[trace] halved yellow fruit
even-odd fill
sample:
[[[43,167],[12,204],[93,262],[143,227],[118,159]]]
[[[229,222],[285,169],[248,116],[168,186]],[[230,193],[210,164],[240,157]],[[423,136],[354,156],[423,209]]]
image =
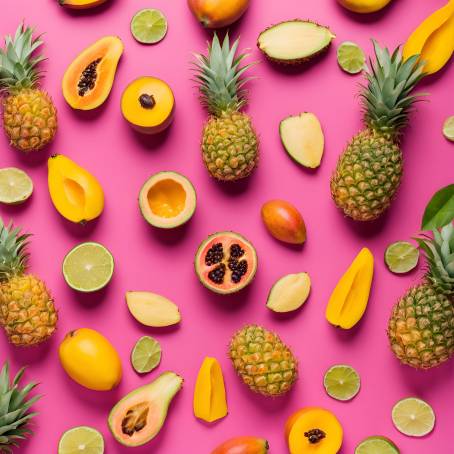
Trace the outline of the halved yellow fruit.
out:
[[[141,77],[129,84],[123,93],[121,101],[121,109],[124,117],[135,130],[147,134],[155,134],[163,131],[172,123],[175,104],[173,92],[167,83],[155,77]]]
[[[142,215],[148,223],[158,228],[168,229],[180,226],[188,221],[194,213],[196,206],[196,193],[194,188],[190,181],[182,175],[175,172],[164,171],[166,172],[160,172],[150,177],[143,186],[139,195],[139,204]]]

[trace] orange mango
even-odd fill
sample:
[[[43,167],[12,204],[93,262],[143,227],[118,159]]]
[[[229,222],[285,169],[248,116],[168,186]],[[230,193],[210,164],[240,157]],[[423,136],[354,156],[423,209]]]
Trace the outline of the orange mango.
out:
[[[249,6],[250,0],[188,0],[188,5],[193,14],[202,25],[207,28],[213,29],[225,27],[232,24],[242,16]]]
[[[211,454],[268,454],[269,446],[267,441],[263,439],[255,437],[247,436],[243,436],[230,439],[220,445],[211,452]]]

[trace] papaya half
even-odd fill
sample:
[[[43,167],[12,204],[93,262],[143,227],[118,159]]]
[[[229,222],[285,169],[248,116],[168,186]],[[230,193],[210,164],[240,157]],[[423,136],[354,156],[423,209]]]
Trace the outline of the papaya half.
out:
[[[72,108],[80,110],[92,110],[102,105],[109,95],[112,87],[115,76],[118,63],[123,52],[124,47],[122,41],[117,36],[107,36],[100,39],[80,53],[67,69],[64,75],[62,83],[63,95],[66,101]]]
[[[58,0],[59,4],[64,7],[72,9],[87,9],[95,7],[102,4],[106,2],[108,0]]]

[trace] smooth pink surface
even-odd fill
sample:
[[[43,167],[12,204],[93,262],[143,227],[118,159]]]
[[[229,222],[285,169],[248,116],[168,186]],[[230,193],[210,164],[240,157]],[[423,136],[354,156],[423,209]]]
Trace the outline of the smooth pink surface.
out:
[[[62,432],[76,425],[91,425],[105,435],[107,454],[128,452],[111,438],[105,421],[114,403],[127,392],[154,379],[162,371],[173,370],[185,377],[184,389],[172,404],[165,427],[156,439],[134,453],[205,453],[225,439],[239,435],[256,435],[268,438],[273,454],[287,452],[282,429],[289,414],[306,405],[319,405],[334,411],[345,428],[344,454],[352,453],[356,444],[366,436],[378,434],[392,438],[405,454],[452,453],[452,398],[454,362],[424,373],[400,365],[390,352],[385,332],[392,304],[423,274],[421,269],[402,278],[389,273],[383,263],[383,252],[390,242],[409,238],[417,233],[424,206],[435,190],[453,181],[454,147],[440,135],[443,120],[453,113],[454,65],[427,81],[419,89],[431,93],[426,102],[420,103],[404,141],[405,173],[399,194],[387,216],[372,226],[360,225],[345,219],[335,208],[329,193],[329,177],[347,140],[362,127],[357,91],[361,78],[346,75],[337,67],[335,47],[344,40],[354,40],[371,52],[371,36],[392,47],[402,42],[424,17],[444,4],[443,0],[397,0],[381,14],[361,17],[346,12],[332,0],[310,2],[253,0],[249,11],[231,33],[235,37],[241,34],[241,48],[249,47],[260,64],[250,71],[258,77],[250,85],[250,113],[261,139],[261,164],[250,181],[225,187],[210,179],[201,161],[199,147],[201,129],[206,116],[199,103],[191,76],[192,51],[204,51],[208,34],[193,19],[184,1],[115,0],[92,12],[73,12],[60,8],[55,0],[3,0],[0,17],[1,34],[12,33],[22,19],[44,33],[46,55],[44,87],[51,93],[59,111],[59,130],[55,142],[45,151],[26,157],[9,147],[6,139],[0,134],[0,165],[23,167],[35,181],[35,193],[27,204],[12,208],[0,207],[1,216],[34,233],[31,246],[31,270],[41,276],[52,290],[60,316],[57,334],[46,345],[31,349],[16,349],[1,338],[1,358],[10,360],[14,370],[28,363],[27,380],[38,380],[43,398],[36,406],[35,436],[17,451],[28,454],[54,453]],[[292,347],[300,362],[300,378],[291,394],[275,400],[254,395],[237,379],[225,352],[231,334],[246,323],[259,323],[276,331]],[[197,245],[211,232],[233,229],[243,234],[256,245],[260,264],[254,283],[241,294],[223,298],[209,292],[198,283],[192,264]],[[109,100],[96,112],[74,112],[66,105],[59,88],[64,71],[74,56],[99,37],[115,33],[124,41],[125,49]],[[108,337],[120,352],[124,367],[124,378],[118,390],[101,394],[87,390],[70,381],[58,362],[58,346],[67,331],[80,327],[93,327]],[[64,153],[94,173],[105,187],[106,207],[99,221],[84,227],[69,224],[53,208],[48,194],[46,160],[51,153]],[[267,64],[254,45],[259,32],[272,23],[297,17],[308,18],[330,26],[338,37],[328,54],[302,70],[287,70]],[[162,170],[176,170],[190,178],[198,191],[198,206],[194,218],[184,229],[167,232],[154,230],[140,216],[137,204],[138,190],[149,175]],[[149,74],[166,80],[174,90],[177,106],[174,124],[163,136],[151,138],[135,134],[123,119],[119,107],[121,92],[132,79]],[[376,273],[369,307],[361,324],[354,331],[340,332],[325,322],[324,310],[332,288],[362,246],[370,247],[376,257]],[[71,291],[62,279],[61,264],[66,253],[77,243],[90,240],[102,242],[111,250],[117,263],[113,280],[106,291],[88,296]],[[326,133],[326,148],[321,167],[314,172],[300,168],[286,155],[279,141],[278,124],[283,117],[305,111],[316,113]],[[221,361],[228,391],[229,417],[211,426],[197,421],[192,414],[192,397],[195,378],[204,356],[215,356]],[[301,250],[273,241],[260,221],[260,206],[270,198],[288,199],[302,211],[308,230],[308,242]],[[128,313],[124,297],[126,290],[150,290],[167,296],[179,305],[184,319],[176,329],[149,329],[138,324]],[[264,307],[270,286],[283,274],[307,270],[313,279],[313,291],[303,310],[284,317],[274,315]],[[434,433],[423,439],[410,439],[394,430],[390,415],[395,401],[408,396],[420,396],[433,405],[438,421]],[[363,381],[360,394],[350,403],[339,403],[326,396],[321,381],[328,366],[344,362],[357,368]],[[168,36],[157,46],[140,46],[129,33],[129,19],[142,7],[159,7],[169,19]],[[163,359],[157,371],[140,377],[130,367],[129,354],[138,337],[149,334],[162,343]]]

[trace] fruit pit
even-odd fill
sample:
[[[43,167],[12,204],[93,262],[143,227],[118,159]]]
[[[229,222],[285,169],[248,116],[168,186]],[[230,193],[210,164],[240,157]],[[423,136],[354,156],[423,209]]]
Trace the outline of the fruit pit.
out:
[[[326,436],[325,432],[319,429],[313,429],[304,433],[304,436],[309,439],[308,440],[310,444],[316,444],[326,437]]]
[[[78,88],[78,95],[82,97],[90,90],[91,90],[95,87],[95,83],[97,78],[97,68],[100,62],[101,62],[101,58],[98,58],[88,65],[83,71],[80,78],[77,86]]]
[[[148,405],[144,403],[140,403],[128,409],[126,415],[122,421],[122,431],[125,435],[132,436],[137,432],[141,430],[146,426],[149,409]]]

